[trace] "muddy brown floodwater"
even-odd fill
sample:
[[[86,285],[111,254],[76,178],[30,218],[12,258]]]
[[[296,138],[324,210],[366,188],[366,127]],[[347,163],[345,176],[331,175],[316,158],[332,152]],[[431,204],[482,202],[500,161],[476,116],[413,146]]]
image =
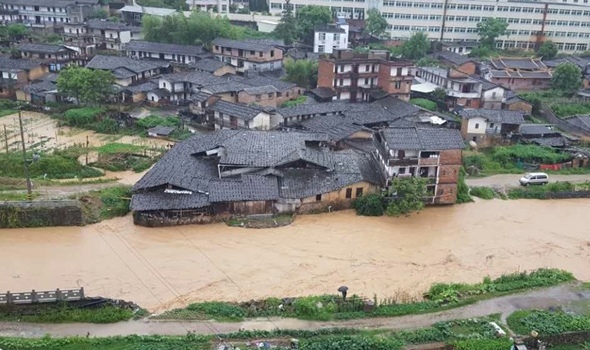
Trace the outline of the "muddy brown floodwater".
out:
[[[197,301],[214,300],[245,300],[276,296],[292,296],[335,292],[340,285],[348,285],[350,292],[372,297],[375,292],[380,298],[393,296],[401,292],[418,295],[435,282],[476,282],[486,276],[545,267],[555,267],[572,271],[579,279],[590,280],[590,230],[587,224],[590,200],[528,201],[512,201],[491,200],[464,205],[430,208],[412,217],[382,218],[357,217],[352,211],[298,217],[292,226],[258,230],[227,227],[223,224],[161,228],[134,227],[130,216],[83,227],[0,230],[0,290],[18,291],[84,287],[88,295],[98,295],[131,300],[155,312]]]

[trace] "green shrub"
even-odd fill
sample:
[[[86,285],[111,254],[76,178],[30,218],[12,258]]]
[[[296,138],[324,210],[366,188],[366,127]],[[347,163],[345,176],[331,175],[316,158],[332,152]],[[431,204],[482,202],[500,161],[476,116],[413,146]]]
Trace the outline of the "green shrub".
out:
[[[512,340],[505,338],[501,338],[499,339],[482,339],[462,340],[456,341],[451,344],[454,350],[500,350],[509,349],[512,344]]]
[[[111,187],[103,189],[99,191],[99,197],[103,204],[101,208],[101,219],[108,219],[114,217],[126,215],[129,211],[129,206],[132,193],[130,187],[122,186],[117,187]]]
[[[307,97],[303,95],[301,95],[296,98],[297,99],[286,101],[281,104],[281,108],[289,107],[293,107],[304,103],[306,101]]]
[[[0,308],[0,320],[7,320],[11,321],[18,320],[22,322],[57,323],[113,323],[131,319],[133,315],[132,310],[119,308],[114,306],[107,306],[89,309],[71,308],[65,305],[44,308],[40,313],[28,315],[14,315]]]
[[[436,102],[427,99],[421,98],[410,99],[410,103],[414,104],[423,108],[431,111],[435,111],[437,110],[437,106]]]
[[[300,341],[300,350],[341,350],[345,349],[364,350],[395,350],[400,349],[404,346],[403,342],[398,340],[364,336],[329,336],[325,337]]]
[[[180,118],[171,116],[170,117],[166,117],[151,115],[144,118],[137,120],[135,125],[139,128],[145,130],[158,126],[180,126]]]
[[[507,196],[511,199],[547,199],[549,193],[566,192],[571,192],[576,190],[576,186],[569,182],[557,182],[553,183],[550,183],[544,186],[531,186],[524,188],[523,187],[510,189]]]
[[[590,316],[572,314],[561,311],[527,310],[521,310],[513,313],[507,318],[507,322],[510,329],[519,334],[525,335],[534,330],[541,335],[552,335],[576,331],[586,331],[590,330]]]
[[[578,115],[585,115],[590,114],[590,103],[586,102],[587,103],[575,103],[572,102],[568,103],[555,103],[551,105],[551,109],[556,116],[560,117],[564,117]]]
[[[118,122],[115,120],[111,118],[105,118],[100,121],[94,124],[91,128],[97,132],[107,134],[116,134],[120,132],[121,128]]]
[[[28,153],[30,177],[35,178],[61,179],[76,178],[82,178],[102,176],[101,172],[95,169],[84,166],[79,163],[77,159],[64,156],[67,153],[54,152],[53,154],[49,153],[39,153],[39,158],[33,162],[33,153]],[[19,178],[24,178],[24,167],[21,152],[13,152],[0,158],[0,176]]]
[[[67,110],[64,114],[64,119],[65,123],[69,126],[76,127],[86,127],[91,124],[98,120],[99,116],[104,113],[104,109],[98,108],[87,107],[85,108],[78,108]]]
[[[221,302],[205,302],[201,303],[194,303],[189,305],[186,309],[200,316],[204,319],[209,318],[221,319],[230,320],[241,320],[245,315],[245,311],[239,307],[235,305],[229,303]]]
[[[489,187],[472,187],[470,193],[473,196],[484,199],[488,200],[496,198],[495,197],[495,190]]]
[[[385,204],[381,195],[379,194],[367,194],[369,195],[358,197],[352,202],[352,206],[356,211],[358,215],[367,216],[383,216],[385,208]]]
[[[465,180],[466,172],[463,166],[459,169],[459,173],[457,187],[457,203],[466,203],[471,202],[473,201],[470,195],[469,194],[469,188]]]

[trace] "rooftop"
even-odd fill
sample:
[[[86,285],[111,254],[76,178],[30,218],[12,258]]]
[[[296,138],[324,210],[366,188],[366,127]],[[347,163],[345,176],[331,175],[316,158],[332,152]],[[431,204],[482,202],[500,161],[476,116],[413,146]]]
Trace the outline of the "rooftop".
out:
[[[0,56],[0,70],[5,71],[11,71],[30,70],[39,66],[39,64],[32,61],[21,59],[13,59],[6,57]]]
[[[154,70],[165,67],[169,64],[167,63],[149,60],[141,60],[133,59],[126,57],[116,56],[96,55],[86,66],[86,68],[108,70],[113,71],[116,77],[118,74],[121,79],[127,77],[131,73],[140,73],[150,70]]]
[[[42,44],[23,43],[17,46],[17,50],[24,52],[33,52],[38,53],[55,54],[65,52],[72,52],[74,51],[62,45]]]
[[[162,16],[168,16],[174,14],[177,10],[171,9],[154,7],[150,7],[134,5],[127,5],[122,8],[118,11],[123,12],[140,13],[149,15]]]
[[[541,70],[547,68],[540,59],[526,58],[493,58],[489,60],[491,64],[495,69],[504,69],[527,70]]]
[[[552,79],[552,74],[548,71],[526,71],[518,70],[520,71],[497,70],[490,70],[490,74],[492,78],[509,78],[532,79]]]
[[[176,127],[170,126],[155,126],[155,127],[148,129],[148,134],[155,134],[159,135],[166,136],[170,135],[175,129],[176,131]]]
[[[87,22],[87,26],[92,29],[109,30],[119,30],[117,31],[131,30],[131,26],[130,26],[125,23],[121,22],[117,22],[101,19],[92,19]]]
[[[202,55],[205,51],[202,46],[190,45],[183,45],[160,43],[138,40],[133,40],[125,45],[125,49],[129,51],[138,51],[156,53],[174,54],[178,55],[195,56]]]
[[[335,33],[339,33],[344,34],[347,32],[344,29],[339,26],[335,24],[321,24],[323,25],[318,25],[314,27],[315,32]]]
[[[383,129],[380,133],[387,144],[388,148],[394,150],[430,150],[435,151],[457,149],[463,149],[465,145],[459,130],[442,128],[398,127]]]
[[[258,115],[264,111],[259,108],[237,103],[233,103],[222,100],[220,100],[208,108],[211,110],[216,111],[220,113],[241,119],[245,121],[249,121],[253,119]]]
[[[524,113],[520,111],[503,110],[493,109],[466,109],[459,111],[459,114],[462,118],[469,119],[477,117],[480,117],[492,122],[498,123],[515,124],[525,124]]]
[[[225,66],[226,66],[226,63],[213,59],[205,58],[191,64],[190,67],[196,69],[196,70],[201,71],[212,73]]]
[[[453,52],[444,50],[445,51],[438,52],[431,55],[435,58],[435,59],[448,61],[454,65],[458,65],[456,66],[462,65],[469,62],[473,62],[473,60],[466,56],[461,55]]]
[[[227,39],[223,38],[216,38],[212,43],[212,45],[217,46],[226,47],[245,50],[252,51],[269,51],[275,48],[275,45],[270,44],[262,42],[243,41]]]

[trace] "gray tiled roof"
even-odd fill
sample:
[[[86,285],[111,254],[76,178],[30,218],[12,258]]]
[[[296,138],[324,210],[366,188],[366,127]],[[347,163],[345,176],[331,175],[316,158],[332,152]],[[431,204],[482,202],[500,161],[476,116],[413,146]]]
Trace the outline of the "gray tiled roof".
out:
[[[223,100],[220,100],[208,108],[211,110],[244,120],[245,121],[250,121],[264,111],[262,109],[242,104],[228,102]]]
[[[267,86],[261,86],[246,88],[242,90],[251,95],[257,95],[262,94],[275,93],[279,91],[275,88],[276,87],[269,85],[265,85]]]
[[[246,77],[232,76],[232,79],[248,84],[252,86],[262,86],[267,85],[274,86],[277,90],[282,91],[298,86],[296,84],[279,79],[267,77],[266,76],[256,75],[257,76]]]
[[[191,96],[191,100],[197,102],[204,102],[208,100],[212,95],[208,93],[201,91]]]
[[[175,130],[176,130],[176,127],[168,126],[164,126],[158,125],[160,126],[156,126],[147,130],[149,134],[150,133],[154,133],[158,135],[168,136],[170,134]]]
[[[473,60],[466,56],[455,53],[450,51],[444,50],[443,51],[435,53],[432,55],[435,59],[448,61],[454,65],[462,65],[469,62],[473,62]]]
[[[292,117],[304,115],[320,114],[325,113],[339,113],[349,109],[352,107],[352,104],[343,102],[326,102],[328,103],[306,104],[302,104],[297,106],[291,107],[281,108],[276,111],[283,117]]]
[[[152,81],[148,81],[148,82],[137,85],[134,85],[121,88],[121,91],[127,91],[133,93],[144,92],[148,92],[158,88],[158,84],[156,82]]]
[[[212,43],[212,45],[217,46],[226,47],[245,50],[252,51],[268,51],[272,50],[276,46],[263,43],[259,42],[245,41],[234,40],[222,38],[216,38]]]
[[[0,3],[5,4],[23,5],[36,6],[64,7],[76,4],[76,0],[2,0]]]
[[[5,57],[0,57],[0,70],[7,71],[30,70],[39,66],[39,64],[32,61],[21,59],[13,59]]]
[[[30,52],[41,53],[54,54],[62,52],[75,51],[62,46],[64,45],[41,44],[24,43],[17,46],[17,50],[24,52]]]
[[[300,125],[307,130],[325,133],[330,136],[330,140],[339,141],[344,139],[359,131],[363,130],[362,126],[354,123],[351,119],[340,115],[328,115],[326,116],[318,116],[301,122]]]
[[[112,30],[121,31],[130,30],[130,26],[123,22],[115,22],[106,20],[96,19],[92,19],[94,20],[89,20],[87,23],[87,27],[93,29],[108,30]]]
[[[476,117],[481,117],[492,122],[500,123],[513,124],[521,124],[525,123],[524,117],[524,113],[520,111],[503,110],[491,109],[468,109],[459,111],[459,115],[463,118],[468,119]]]
[[[345,30],[337,25],[331,24],[323,24],[321,25],[316,25],[314,29],[315,32],[338,33],[345,34],[346,32]]]
[[[185,82],[190,83],[197,85],[203,86],[207,86],[210,84],[217,84],[225,81],[223,78],[215,76],[209,73],[205,72],[189,72],[164,74],[159,77],[171,83]]]
[[[464,142],[459,131],[454,129],[438,128],[401,127],[400,127],[383,129],[380,133],[387,143],[388,148],[394,150],[439,150],[462,149],[464,146]]]
[[[209,201],[213,203],[216,202],[243,201],[275,200],[279,198],[279,193],[276,177],[254,176],[244,175],[237,179],[216,179],[210,181]]]
[[[125,45],[125,49],[129,51],[138,51],[154,53],[159,53],[180,55],[193,56],[197,56],[202,55],[205,51],[202,46],[190,45],[185,45],[171,44],[152,42],[140,40],[133,40]]]
[[[206,207],[210,204],[207,195],[196,192],[189,194],[180,194],[166,193],[162,191],[153,191],[149,192],[134,193],[130,204],[130,208],[135,211],[175,210],[192,209],[196,209]]]
[[[52,91],[57,91],[57,85],[53,82],[45,80],[38,82],[32,83],[23,87],[24,91],[29,93],[36,94]]]
[[[392,96],[389,96],[382,99],[375,101],[373,104],[382,106],[385,109],[394,114],[398,117],[404,117],[411,114],[418,112],[420,109],[415,106],[415,105]]]
[[[225,63],[218,60],[207,58],[205,58],[191,64],[190,67],[200,71],[208,72],[212,73],[226,65]]]
[[[528,70],[532,70],[545,69],[546,67],[540,59],[524,58],[491,58],[490,63],[497,69],[511,69]]]
[[[135,73],[140,73],[150,70],[154,70],[167,66],[160,62],[148,60],[138,60],[125,57],[116,56],[96,55],[86,66],[87,68],[96,69],[109,70],[113,71],[122,68]]]
[[[553,129],[551,125],[537,124],[524,124],[519,126],[519,132],[524,135],[529,134],[548,134],[559,133],[559,132]]]

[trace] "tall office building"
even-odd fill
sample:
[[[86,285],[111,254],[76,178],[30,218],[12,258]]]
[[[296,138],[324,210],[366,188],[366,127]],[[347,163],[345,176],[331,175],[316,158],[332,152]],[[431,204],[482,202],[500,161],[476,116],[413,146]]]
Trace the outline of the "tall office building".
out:
[[[477,40],[477,23],[490,17],[504,19],[509,23],[508,35],[500,37],[497,43],[498,48],[507,49],[515,48],[522,49],[533,49],[544,40],[552,40],[560,51],[571,52],[588,50],[590,42],[590,9],[589,0],[528,1],[500,0],[382,0],[377,3],[373,0],[290,0],[296,10],[306,5],[317,5],[330,7],[334,15],[343,15],[348,18],[364,20],[366,11],[375,6],[389,22],[388,29],[393,39],[408,39],[414,31],[425,31],[430,39],[446,41]],[[270,0],[270,9],[272,13],[281,13],[284,2],[278,0]]]

